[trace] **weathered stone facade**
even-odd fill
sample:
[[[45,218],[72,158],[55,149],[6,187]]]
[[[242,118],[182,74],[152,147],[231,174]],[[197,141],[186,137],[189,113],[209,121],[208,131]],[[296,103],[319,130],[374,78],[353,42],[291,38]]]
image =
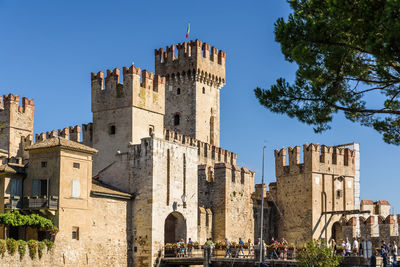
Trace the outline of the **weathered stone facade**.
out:
[[[262,227],[264,239],[285,237],[289,242],[301,244],[312,238],[338,239],[355,236],[373,239],[380,237],[395,239],[398,235],[398,218],[390,214],[390,205],[386,202],[360,201],[359,149],[350,149],[348,145],[330,147],[311,144],[303,146],[303,164],[299,146],[275,151],[276,182],[269,184],[269,192],[259,184],[254,190],[254,173],[246,168],[237,166],[237,155],[220,147],[220,90],[225,83],[226,53],[197,40],[192,42],[169,46],[165,52],[161,49],[155,50],[155,75],[132,65],[122,69],[123,80],[120,84],[120,69],[116,69],[91,75],[91,86],[93,122],[38,134],[33,143],[33,100],[24,99],[20,107],[18,96],[8,95],[0,99],[0,123],[5,122],[0,139],[0,192],[0,212],[18,209],[25,213],[39,213],[51,219],[61,229],[56,238],[54,252],[44,260],[44,265],[91,266],[107,265],[120,266],[153,266],[162,255],[164,246],[168,243],[191,239],[203,243],[208,237],[216,241],[229,240],[257,240]],[[41,238],[41,233],[31,230],[17,233],[19,238]],[[264,224],[261,228],[260,203],[264,204]],[[0,234],[4,237],[11,233],[10,229],[2,228]],[[371,216],[360,216],[359,212],[369,212]]]

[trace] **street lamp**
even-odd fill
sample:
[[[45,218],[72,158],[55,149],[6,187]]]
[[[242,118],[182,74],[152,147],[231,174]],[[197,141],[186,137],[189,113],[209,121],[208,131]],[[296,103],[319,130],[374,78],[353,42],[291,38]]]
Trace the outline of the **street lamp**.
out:
[[[181,197],[182,202],[183,204],[183,208],[186,208],[187,197],[186,194],[183,194]]]

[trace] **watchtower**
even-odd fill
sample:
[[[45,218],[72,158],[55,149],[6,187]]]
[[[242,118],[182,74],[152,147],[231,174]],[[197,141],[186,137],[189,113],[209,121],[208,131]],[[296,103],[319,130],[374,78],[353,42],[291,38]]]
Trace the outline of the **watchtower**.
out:
[[[1,96],[0,97],[0,124],[5,124],[1,126],[0,133],[0,149],[8,151],[8,157],[22,157],[24,156],[22,144],[22,139],[29,135],[33,136],[34,110],[34,106],[33,99],[22,98],[22,106],[19,105],[19,96],[11,94]]]
[[[226,53],[198,40],[182,43],[167,47],[165,53],[162,47],[155,51],[155,70],[156,74],[166,77],[166,87],[165,118],[164,122],[165,128],[177,131],[185,135],[193,137],[204,142],[219,146],[220,132],[220,89],[225,85],[225,65]]]
[[[359,187],[356,187],[356,151],[342,145],[334,146],[328,146],[315,144],[303,145],[303,163],[301,163],[301,147],[297,146],[279,150],[275,150],[276,194],[276,201],[279,209],[283,216],[278,226],[278,235],[287,238],[289,242],[298,242],[302,243],[313,238],[324,238],[329,241],[334,232],[333,224],[339,221],[343,214],[351,214],[355,209],[356,199],[359,194]]]
[[[107,77],[101,71],[96,74],[91,73],[92,102],[93,124],[90,128],[92,133],[91,140],[93,147],[99,151],[98,155],[95,155],[93,168],[94,174],[112,163],[116,154],[127,152],[129,143],[134,143],[139,144],[141,138],[152,136],[163,138],[163,124],[165,105],[165,78],[153,74],[145,70],[141,70],[133,66],[123,68],[123,84],[119,83],[120,73],[120,69],[107,70]],[[83,128],[83,136],[87,137],[86,127]]]

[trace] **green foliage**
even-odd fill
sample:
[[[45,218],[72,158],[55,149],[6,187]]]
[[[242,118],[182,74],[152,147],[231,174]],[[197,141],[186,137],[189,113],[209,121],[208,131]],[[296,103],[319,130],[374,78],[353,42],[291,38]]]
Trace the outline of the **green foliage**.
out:
[[[43,255],[43,251],[46,246],[46,243],[43,241],[39,241],[38,244],[38,253],[39,259],[41,259]]]
[[[38,250],[38,241],[36,240],[30,240],[27,242],[29,250],[29,255],[31,259],[35,259],[37,250]]]
[[[54,245],[55,244],[51,241],[46,239],[42,241],[46,244],[47,248],[47,252],[50,252],[52,249]]]
[[[8,253],[13,256],[14,255],[15,255],[17,249],[18,243],[17,241],[12,238],[10,238],[6,240],[7,248]]]
[[[339,266],[343,258],[339,255],[336,255],[331,247],[329,247],[320,244],[322,243],[316,240],[312,240],[307,242],[304,248],[297,251],[296,255],[296,259],[300,267],[334,267]]]
[[[33,214],[25,215],[19,213],[19,211],[11,211],[13,212],[9,212],[0,214],[0,225],[13,226],[15,227],[20,226],[29,226],[34,227],[49,228],[53,228],[53,224],[52,221],[37,214]]]
[[[26,250],[27,242],[22,240],[18,240],[18,250],[20,258],[20,260],[24,260],[23,259],[26,253]]]
[[[255,88],[255,94],[261,104],[273,112],[285,114],[309,125],[313,125],[316,132],[321,132],[330,128],[330,123],[337,112],[342,111],[349,120],[373,128],[382,134],[385,142],[392,144],[400,145],[400,19],[400,0],[288,0],[293,11],[285,22],[282,17],[275,22],[275,40],[281,44],[281,50],[287,61],[296,63],[298,67],[294,83],[289,83],[282,77],[268,89]]]
[[[6,250],[7,252],[7,247],[6,240],[2,239],[0,239],[0,253],[2,257],[4,257]]]

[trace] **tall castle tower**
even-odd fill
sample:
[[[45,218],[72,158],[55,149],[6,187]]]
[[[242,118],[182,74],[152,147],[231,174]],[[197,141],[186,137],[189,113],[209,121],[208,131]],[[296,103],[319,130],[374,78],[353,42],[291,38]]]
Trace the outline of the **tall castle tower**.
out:
[[[91,127],[90,142],[84,141],[84,143],[91,145],[100,152],[94,156],[93,171],[94,174],[106,167],[114,161],[116,153],[123,153],[128,151],[128,145],[131,143],[139,144],[141,138],[152,136],[163,138],[164,113],[165,107],[165,78],[153,74],[145,70],[142,71],[133,65],[129,68],[123,67],[123,84],[119,83],[120,71],[117,67],[114,71],[108,70],[105,79],[103,71],[96,74],[91,73],[92,101],[93,124]],[[88,136],[87,127],[84,126],[83,131],[84,139]]]
[[[200,41],[197,40],[167,47],[165,53],[162,48],[155,50],[155,70],[156,74],[166,77],[166,84],[165,117],[164,124],[167,129],[174,130],[202,141],[218,146],[220,142],[220,90],[225,83],[225,63],[226,53]]]
[[[34,106],[33,99],[28,99],[24,97],[22,100],[22,106],[19,106],[19,96],[15,96],[12,94],[0,96],[0,123],[5,123],[0,130],[0,148],[8,152],[8,157],[23,157],[22,138],[26,137],[29,135],[33,136],[34,110]]]

